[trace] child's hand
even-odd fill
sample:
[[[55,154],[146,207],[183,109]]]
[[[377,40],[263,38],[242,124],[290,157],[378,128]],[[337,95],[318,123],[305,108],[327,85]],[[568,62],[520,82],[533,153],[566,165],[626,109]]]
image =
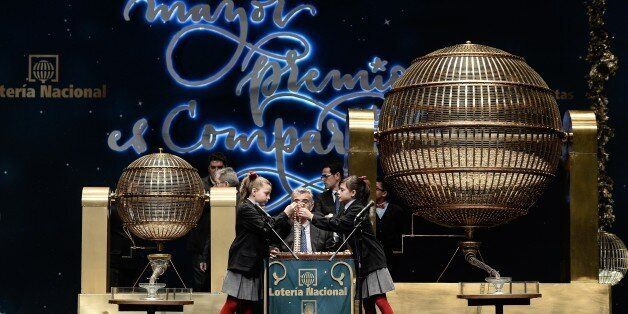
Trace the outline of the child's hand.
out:
[[[304,209],[301,209],[297,211],[297,217],[301,218],[305,218],[309,220],[310,220],[313,218],[313,214],[308,210]]]
[[[297,204],[295,203],[291,203],[285,208],[284,212],[288,217],[292,217],[292,216],[295,211]]]
[[[278,248],[276,247],[269,247],[269,252],[270,258],[276,258],[277,254],[280,252]]]

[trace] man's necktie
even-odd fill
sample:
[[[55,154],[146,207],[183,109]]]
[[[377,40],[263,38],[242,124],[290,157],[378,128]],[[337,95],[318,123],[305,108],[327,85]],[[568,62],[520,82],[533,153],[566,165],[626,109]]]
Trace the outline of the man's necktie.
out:
[[[336,214],[337,216],[340,210],[340,201],[338,191],[334,191],[335,200],[334,205]],[[333,238],[334,242],[339,242],[340,240],[338,233],[334,232],[333,234]]]
[[[301,226],[300,239],[300,252],[302,253],[306,253],[307,251],[307,245],[306,241],[307,241],[306,235],[305,228],[304,226]]]
[[[337,191],[334,192],[335,200],[334,205],[336,213],[337,215],[339,212],[340,208],[340,204],[339,195]]]

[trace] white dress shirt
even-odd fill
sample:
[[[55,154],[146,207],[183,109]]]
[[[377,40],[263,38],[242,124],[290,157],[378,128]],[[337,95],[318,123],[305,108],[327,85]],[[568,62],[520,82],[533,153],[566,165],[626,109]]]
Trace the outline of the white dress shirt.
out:
[[[380,219],[382,219],[382,218],[385,213],[387,209],[388,204],[389,204],[388,202],[384,202],[382,207],[377,207],[376,210],[377,214]]]
[[[348,209],[355,200],[356,199],[353,199],[345,204],[345,210]]]

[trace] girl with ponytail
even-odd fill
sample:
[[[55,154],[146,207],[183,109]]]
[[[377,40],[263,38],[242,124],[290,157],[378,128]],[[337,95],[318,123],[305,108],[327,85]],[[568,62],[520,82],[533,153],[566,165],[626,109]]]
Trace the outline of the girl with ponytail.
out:
[[[375,313],[375,306],[377,306],[383,314],[394,313],[386,298],[386,293],[394,289],[392,278],[387,268],[385,255],[382,246],[373,233],[371,222],[367,219],[359,231],[361,238],[358,249],[356,238],[352,238],[349,242],[352,251],[357,253],[356,260],[361,262],[357,265],[361,283],[361,296],[363,300],[363,305],[366,313]],[[340,201],[344,206],[338,214],[332,217],[325,217],[320,212],[298,211],[296,215],[309,219],[314,226],[324,230],[342,233],[346,238],[353,229],[355,218],[363,207],[368,203],[370,192],[369,181],[364,177],[358,177],[354,175],[346,178],[340,183],[339,194]]]
[[[227,273],[223,282],[222,291],[228,295],[227,299],[220,312],[221,314],[234,313],[253,313],[256,306],[263,296],[261,289],[261,279],[263,260],[269,256],[269,238],[272,232],[264,222],[266,220],[271,226],[284,227],[289,225],[290,221],[289,217],[293,214],[295,205],[290,204],[279,216],[271,218],[267,217],[262,208],[269,200],[272,187],[270,182],[254,172],[250,172],[242,181],[239,193],[236,217],[236,236],[229,250],[228,265]]]

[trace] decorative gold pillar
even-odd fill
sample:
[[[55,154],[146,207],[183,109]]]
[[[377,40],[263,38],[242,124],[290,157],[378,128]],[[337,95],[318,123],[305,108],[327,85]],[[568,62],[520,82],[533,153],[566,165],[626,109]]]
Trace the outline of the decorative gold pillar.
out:
[[[367,177],[371,185],[371,199],[375,200],[375,187],[377,176],[377,153],[374,140],[375,122],[375,112],[372,110],[356,109],[349,109],[347,118],[348,152],[347,159],[349,174]],[[370,208],[370,219],[374,230],[376,225],[375,216],[375,207]]]
[[[572,110],[565,113],[563,120],[563,128],[569,135],[566,147],[568,155],[567,166],[569,170],[569,197],[570,219],[570,281],[583,281],[598,282],[599,262],[599,250],[597,241],[598,223],[598,192],[597,183],[598,173],[597,150],[597,129],[595,112],[587,111]]]
[[[237,189],[232,187],[213,187],[210,191],[210,263],[209,267],[210,275],[210,292],[217,293],[221,292],[222,283],[226,272],[228,261],[228,252],[231,244],[235,238],[236,203],[237,195]]]
[[[81,294],[88,294],[107,293],[109,289],[108,282],[108,239],[109,217],[108,203],[109,203],[109,187],[84,187],[82,193],[82,242],[81,265]]]

